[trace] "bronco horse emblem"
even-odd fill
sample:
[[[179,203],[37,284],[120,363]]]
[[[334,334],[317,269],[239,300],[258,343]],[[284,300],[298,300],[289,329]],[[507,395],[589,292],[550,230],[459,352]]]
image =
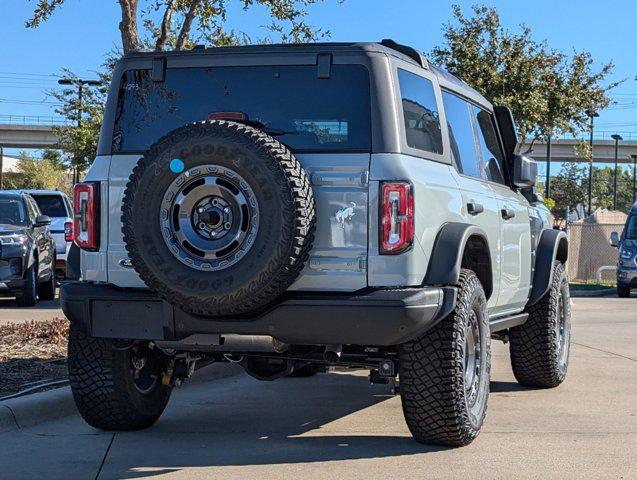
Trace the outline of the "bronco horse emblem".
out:
[[[337,222],[344,230],[345,226],[345,222],[350,221],[355,214],[354,208],[356,207],[356,203],[350,201],[351,207],[343,208],[338,211],[335,216]]]

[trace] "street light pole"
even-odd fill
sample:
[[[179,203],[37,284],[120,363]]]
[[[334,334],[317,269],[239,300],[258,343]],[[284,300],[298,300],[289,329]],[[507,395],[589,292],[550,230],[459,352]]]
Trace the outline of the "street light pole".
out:
[[[546,164],[547,171],[546,174],[546,183],[545,194],[546,198],[550,198],[550,173],[551,151],[551,135],[549,135],[547,139]]]
[[[593,170],[593,158],[594,160],[593,151],[593,140],[594,122],[594,118],[600,115],[590,110],[586,110],[585,113],[590,119],[590,149],[591,159],[589,167],[588,193],[588,215],[591,215],[592,211],[592,192]]]
[[[637,200],[637,154],[636,154],[631,155],[631,156],[633,160],[633,202],[634,204]]]
[[[102,83],[98,80],[90,80],[74,78],[63,78],[57,81],[59,85],[76,85],[78,89],[77,93],[78,97],[77,112],[77,129],[81,128],[82,124],[83,100],[83,95],[84,85],[93,86],[98,86]],[[73,182],[74,184],[79,182],[79,172],[77,168],[77,159],[76,159],[76,164],[73,168]]]
[[[615,140],[615,153],[614,157],[615,165],[614,171],[613,192],[613,210],[617,210],[617,187],[618,165],[618,142],[623,138],[618,134],[614,134],[610,136]]]

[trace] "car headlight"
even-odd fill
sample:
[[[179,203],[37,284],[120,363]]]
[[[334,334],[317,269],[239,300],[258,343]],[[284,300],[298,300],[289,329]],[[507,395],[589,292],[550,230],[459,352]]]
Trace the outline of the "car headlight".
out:
[[[622,248],[620,251],[620,258],[624,260],[628,260],[632,259],[635,255],[635,253],[632,249]]]
[[[27,241],[28,237],[25,235],[7,235],[5,236],[0,236],[0,243],[3,245],[21,245],[25,243]]]

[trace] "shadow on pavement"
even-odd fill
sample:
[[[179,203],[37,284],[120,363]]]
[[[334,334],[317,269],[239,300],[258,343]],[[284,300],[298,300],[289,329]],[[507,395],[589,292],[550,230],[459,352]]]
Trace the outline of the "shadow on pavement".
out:
[[[176,398],[162,419],[152,428],[142,432],[116,434],[103,470],[103,478],[139,478],[173,472],[188,467],[209,467],[288,464],[391,457],[438,451],[447,447],[420,445],[409,436],[394,402],[390,405],[385,402],[394,397],[387,394],[387,388],[370,385],[366,377],[346,374],[329,374],[306,379],[284,379],[273,382],[257,382],[250,378],[237,377],[216,391],[214,384],[198,386],[188,392],[188,398]],[[371,407],[379,409],[381,415],[375,415],[373,424],[361,425],[356,413]],[[357,435],[347,435],[352,423],[356,423]],[[209,395],[202,394],[203,387],[209,390]],[[368,429],[369,435],[360,433]]]
[[[490,392],[493,393],[510,392],[525,391],[532,390],[531,388],[523,387],[519,383],[515,382],[503,381],[491,381],[490,386]]]

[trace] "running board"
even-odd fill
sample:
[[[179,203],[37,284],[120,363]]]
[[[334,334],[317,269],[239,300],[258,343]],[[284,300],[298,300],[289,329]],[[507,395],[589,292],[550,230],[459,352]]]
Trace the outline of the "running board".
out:
[[[523,313],[519,314],[498,318],[490,320],[490,332],[492,333],[497,332],[521,325],[525,323],[528,317],[528,313]]]

